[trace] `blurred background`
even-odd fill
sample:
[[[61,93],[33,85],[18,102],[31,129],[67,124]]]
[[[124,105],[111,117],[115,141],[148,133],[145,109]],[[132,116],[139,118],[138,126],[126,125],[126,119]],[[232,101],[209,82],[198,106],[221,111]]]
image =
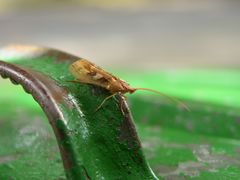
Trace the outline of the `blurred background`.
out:
[[[195,67],[206,68],[239,67],[240,63],[240,25],[239,21],[240,17],[240,1],[236,0],[128,0],[48,0],[37,1],[25,0],[0,0],[0,45],[2,46],[13,43],[41,45],[59,49],[91,60],[99,65],[106,67],[129,68],[155,70],[169,68],[176,68]]]

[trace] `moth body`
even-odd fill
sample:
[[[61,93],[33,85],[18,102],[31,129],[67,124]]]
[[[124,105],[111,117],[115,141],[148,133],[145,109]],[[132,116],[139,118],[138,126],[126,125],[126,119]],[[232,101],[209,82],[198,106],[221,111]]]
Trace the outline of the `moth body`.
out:
[[[73,74],[77,81],[84,83],[93,84],[104,88],[110,91],[110,93],[114,94],[119,92],[123,94],[128,93],[132,93],[136,91],[136,89],[131,87],[130,86],[130,85],[124,81],[105,71],[99,67],[96,66],[92,63],[87,60],[83,59],[77,61],[70,65],[70,70],[72,74]]]
[[[77,61],[70,65],[69,69],[71,73],[72,73],[76,80],[78,82],[96,85],[104,88],[108,90],[112,95],[111,95],[104,99],[104,100],[97,109],[98,110],[104,103],[104,102],[118,93],[123,93],[121,94],[129,93],[133,93],[137,90],[143,90],[152,92],[166,97],[177,103],[181,104],[185,109],[189,110],[189,109],[186,105],[175,98],[167,95],[158,91],[146,88],[134,88],[132,87],[126,82],[109,73],[97,66],[85,59],[81,59]]]

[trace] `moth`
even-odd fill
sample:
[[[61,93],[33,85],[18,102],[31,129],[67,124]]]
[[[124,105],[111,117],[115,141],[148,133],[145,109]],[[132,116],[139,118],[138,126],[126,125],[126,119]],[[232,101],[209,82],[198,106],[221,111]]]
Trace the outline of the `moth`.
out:
[[[121,79],[111,74],[99,67],[89,61],[85,59],[81,59],[77,61],[76,61],[70,65],[69,69],[72,74],[75,78],[75,80],[70,82],[77,82],[96,85],[106,89],[111,93],[111,95],[105,98],[102,102],[97,108],[96,111],[100,109],[106,101],[117,94],[124,94],[129,93],[131,94],[138,90],[143,90],[148,91],[159,94],[159,95],[164,96],[181,105],[185,108],[188,109],[186,105],[175,98],[167,95],[159,91],[147,88],[137,88],[131,87],[128,83]]]

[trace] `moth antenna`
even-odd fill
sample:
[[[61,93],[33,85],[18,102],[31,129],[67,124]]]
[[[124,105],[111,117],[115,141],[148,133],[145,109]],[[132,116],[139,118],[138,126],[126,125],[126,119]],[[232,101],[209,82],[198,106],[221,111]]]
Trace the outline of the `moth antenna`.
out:
[[[190,109],[187,105],[176,98],[172,96],[170,96],[166,94],[159,91],[147,88],[135,88],[135,90],[143,90],[152,92],[160,95],[167,98],[176,103],[179,104],[187,110],[190,111]]]

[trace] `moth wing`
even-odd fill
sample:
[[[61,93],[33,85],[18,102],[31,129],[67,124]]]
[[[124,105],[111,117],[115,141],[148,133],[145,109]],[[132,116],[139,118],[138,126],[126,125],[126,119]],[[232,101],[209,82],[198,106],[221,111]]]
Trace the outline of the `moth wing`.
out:
[[[70,70],[74,77],[80,82],[97,85],[102,87],[106,88],[109,82],[109,76],[107,73],[107,77],[105,71],[98,67],[97,67],[92,63],[84,59],[82,59],[80,60],[75,62],[70,66]]]

